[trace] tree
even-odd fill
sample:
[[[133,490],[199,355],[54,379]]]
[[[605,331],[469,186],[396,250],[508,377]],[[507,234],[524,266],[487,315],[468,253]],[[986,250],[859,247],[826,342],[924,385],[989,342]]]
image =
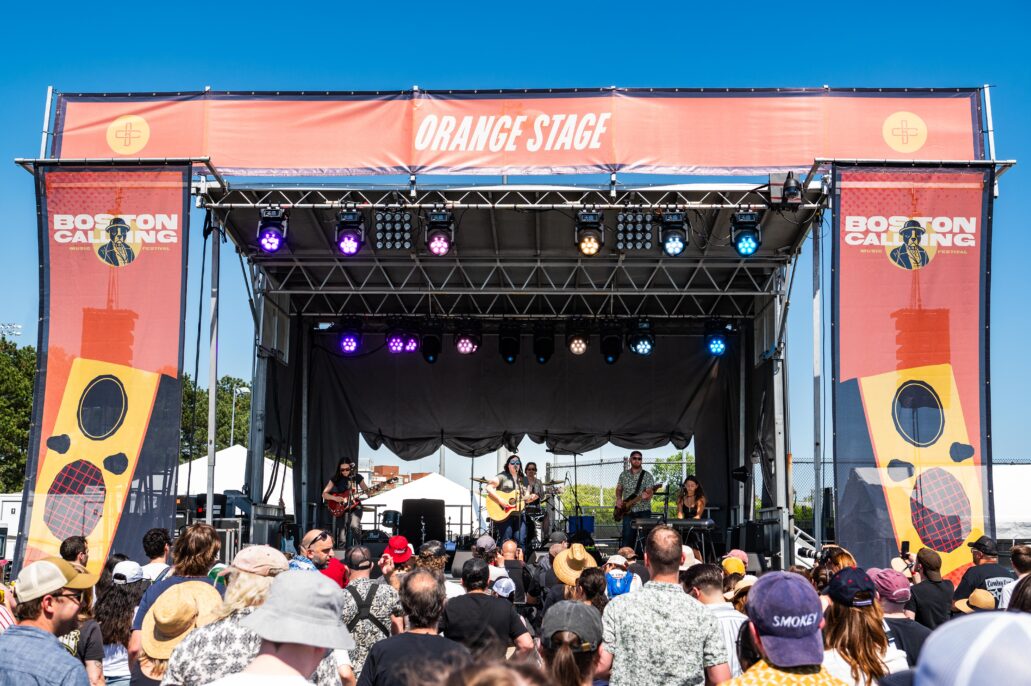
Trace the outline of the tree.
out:
[[[234,444],[248,445],[250,412],[250,395],[246,393],[236,393],[235,398],[235,423],[233,419],[234,389],[246,387],[246,383],[239,378],[224,376],[219,379],[216,400],[216,450],[220,450]],[[198,388],[194,380],[188,375],[183,376],[183,403],[181,427],[181,462],[205,456],[207,452],[208,389]],[[232,426],[234,436],[231,442],[229,434]]]
[[[32,346],[19,347],[12,341],[0,337],[0,492],[17,492],[23,489],[25,482],[25,469],[32,404],[32,392],[36,363],[36,351]]]

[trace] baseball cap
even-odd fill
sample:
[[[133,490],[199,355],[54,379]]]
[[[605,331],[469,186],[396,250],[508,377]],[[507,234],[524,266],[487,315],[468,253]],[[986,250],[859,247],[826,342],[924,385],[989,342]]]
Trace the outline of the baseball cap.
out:
[[[288,569],[288,561],[283,553],[267,545],[251,545],[241,549],[234,557],[230,565],[221,570],[220,575],[224,575],[236,571],[241,571],[263,576],[274,576]]]
[[[810,583],[798,574],[777,571],[766,573],[755,582],[750,590],[746,612],[761,639],[767,659],[775,666],[784,668],[823,664],[824,651],[821,627],[823,614],[819,597]]]
[[[997,606],[996,599],[992,593],[984,589],[976,589],[971,592],[969,597],[955,602],[956,609],[966,614],[994,611]]]
[[[623,555],[615,554],[608,557],[606,561],[607,564],[613,564],[619,566],[624,567],[628,566],[628,561]]]
[[[975,541],[967,544],[970,547],[981,552],[986,555],[993,556],[998,556],[998,551],[996,541],[988,536],[982,536]]]
[[[549,543],[564,543],[568,541],[568,538],[565,532],[559,531],[555,531],[550,534],[549,539],[548,538]]]
[[[330,649],[351,650],[356,644],[343,621],[344,593],[334,582],[321,574],[312,574],[303,570],[290,570],[276,576],[273,581],[266,601],[249,615],[240,620],[240,625],[254,632],[264,640],[276,643],[290,643]]]
[[[508,598],[515,592],[516,588],[514,581],[510,577],[505,577],[497,578],[492,587],[493,592],[499,597]]]
[[[938,582],[942,580],[940,572],[942,562],[939,553],[929,548],[924,547],[917,554],[917,559],[923,570],[924,574],[929,580]]]
[[[406,537],[400,535],[396,535],[389,538],[385,553],[389,555],[395,564],[401,564],[408,561],[412,556],[412,551]]]
[[[19,602],[28,602],[56,592],[63,588],[78,590],[90,588],[96,584],[98,576],[80,573],[68,562],[59,557],[48,557],[33,563],[23,568],[16,579],[16,597]]]
[[[495,550],[497,547],[495,539],[490,536],[485,534],[476,539],[475,548],[482,553],[484,553]]]
[[[956,618],[938,627],[924,642],[915,672],[913,683],[917,686],[971,686],[976,684],[1031,683],[1031,660],[1026,659],[1031,649],[1031,615],[1014,612],[978,614]]]
[[[144,576],[142,568],[137,562],[128,560],[117,563],[112,570],[112,583],[115,585],[122,585],[134,583],[143,580]]]
[[[362,570],[369,569],[373,566],[373,562],[370,551],[363,546],[356,546],[349,549],[345,555],[345,562],[348,568],[352,570]]]
[[[584,603],[564,600],[553,605],[544,616],[541,628],[541,642],[545,647],[550,649],[553,635],[561,631],[567,631],[576,634],[581,640],[581,645],[573,648],[573,652],[591,652],[597,649],[601,642],[603,633],[602,614],[594,607]]]
[[[898,604],[903,604],[909,601],[911,597],[910,585],[904,574],[892,569],[872,569],[867,570],[867,575],[873,583],[881,598],[890,602]]]
[[[746,568],[744,563],[736,557],[727,556],[722,560],[721,565],[725,573],[730,574],[739,574],[744,575],[746,572]]]
[[[747,566],[748,562],[748,554],[744,551],[740,549],[732,549],[723,557],[728,558],[734,558],[738,559]]]
[[[861,607],[873,605],[876,588],[873,582],[862,568],[845,567],[832,576],[826,590],[827,595],[835,602],[850,607]]]

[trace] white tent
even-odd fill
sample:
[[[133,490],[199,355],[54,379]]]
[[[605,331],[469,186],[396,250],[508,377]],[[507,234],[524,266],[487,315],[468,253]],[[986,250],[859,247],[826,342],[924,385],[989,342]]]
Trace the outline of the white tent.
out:
[[[471,493],[469,489],[439,474],[431,473],[421,478],[372,497],[365,501],[366,507],[376,507],[380,518],[384,511],[402,511],[404,501],[410,499],[436,499],[445,501],[445,522],[451,534],[471,534],[470,527]],[[378,519],[367,514],[363,519],[363,526],[367,529],[375,528],[375,523]],[[473,514],[472,530],[478,528],[477,513]]]
[[[247,449],[239,444],[215,452],[215,465],[214,492],[221,493],[227,490],[242,490],[244,485],[247,456]],[[207,456],[179,465],[177,493],[193,495],[205,494],[207,490]],[[294,514],[292,468],[280,463],[274,489],[268,502],[278,503],[282,491],[286,514]],[[275,465],[273,460],[264,458],[264,491],[268,491]],[[187,487],[187,477],[190,481]]]
[[[1007,541],[1011,539],[1031,539],[1031,510],[1027,503],[1027,495],[1031,490],[1031,464],[1001,465],[992,466],[992,477],[996,523],[996,537],[1001,541]]]

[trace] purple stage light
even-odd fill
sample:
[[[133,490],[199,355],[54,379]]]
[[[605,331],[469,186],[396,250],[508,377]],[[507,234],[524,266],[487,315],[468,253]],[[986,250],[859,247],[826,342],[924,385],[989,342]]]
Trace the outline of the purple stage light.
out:
[[[405,339],[403,335],[399,333],[388,334],[386,341],[387,351],[393,354],[401,353],[405,351]]]
[[[282,247],[283,239],[283,233],[277,228],[268,227],[263,229],[259,235],[259,245],[262,251],[269,253],[275,253]]]
[[[340,252],[346,256],[351,256],[357,254],[361,247],[361,243],[360,238],[357,232],[349,231],[343,231],[338,238],[338,247]]]
[[[478,346],[475,340],[471,336],[462,335],[456,341],[456,348],[459,354],[467,355],[476,352]]]
[[[436,256],[444,256],[450,251],[450,241],[447,235],[441,232],[430,235],[431,236],[428,243],[428,248],[431,253]]]
[[[419,338],[415,335],[409,334],[405,336],[404,348],[404,352],[409,353],[413,353],[419,351]]]
[[[360,339],[358,335],[354,333],[349,332],[341,335],[340,340],[340,349],[345,354],[354,354],[358,350],[360,343]]]

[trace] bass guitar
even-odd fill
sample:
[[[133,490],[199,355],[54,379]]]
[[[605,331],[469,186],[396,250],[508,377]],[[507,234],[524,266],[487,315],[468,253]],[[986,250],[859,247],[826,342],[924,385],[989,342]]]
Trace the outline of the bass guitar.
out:
[[[631,508],[643,499],[644,499],[644,490],[641,493],[623,501],[623,507],[615,506],[613,510],[613,518],[615,522],[620,522],[626,514],[630,512]],[[653,491],[652,495],[662,487],[662,484],[656,483],[651,487]]]
[[[496,490],[496,494],[504,502],[508,504],[504,507],[498,503],[488,495],[484,494],[486,508],[488,516],[494,521],[499,522],[504,520],[510,516],[523,510],[526,505],[525,499],[521,497],[518,490],[506,491]]]
[[[353,488],[348,490],[334,495],[343,499],[345,502],[339,502],[335,500],[323,500],[330,513],[334,518],[338,518],[359,508],[363,501],[383,490],[389,485],[398,481],[398,477],[391,477],[391,478],[373,487],[366,493],[355,493]]]

